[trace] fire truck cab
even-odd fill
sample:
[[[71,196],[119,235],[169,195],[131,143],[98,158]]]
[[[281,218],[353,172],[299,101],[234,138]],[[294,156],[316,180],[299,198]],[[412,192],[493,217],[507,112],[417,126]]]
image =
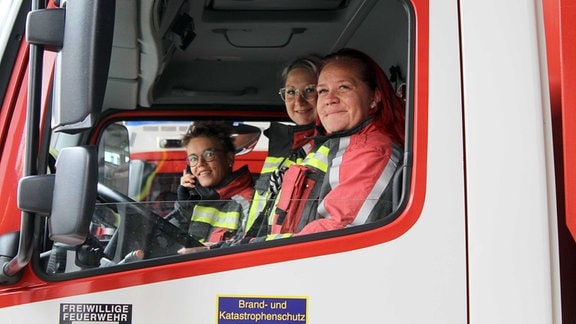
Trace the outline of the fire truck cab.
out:
[[[18,0],[0,4],[0,183],[0,318],[15,323],[148,323],[171,322],[204,323],[576,323],[576,223],[574,160],[574,87],[576,76],[574,40],[576,9],[568,0],[446,1],[414,0],[244,0]],[[308,54],[326,55],[342,48],[356,48],[366,53],[380,65],[405,106],[406,124],[401,169],[397,177],[398,203],[394,210],[367,224],[331,231],[182,254],[176,251],[199,243],[164,219],[173,208],[186,157],[180,141],[190,125],[201,120],[228,124],[236,140],[235,170],[246,164],[257,180],[269,147],[264,131],[273,123],[291,123],[278,92],[283,85],[281,71],[290,60]]]

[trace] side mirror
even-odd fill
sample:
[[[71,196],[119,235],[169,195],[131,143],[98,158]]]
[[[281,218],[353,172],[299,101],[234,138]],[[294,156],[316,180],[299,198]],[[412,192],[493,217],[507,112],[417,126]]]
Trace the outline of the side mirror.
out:
[[[98,177],[97,154],[96,146],[88,147],[71,147],[63,149],[60,153],[56,165],[56,172],[51,214],[49,219],[50,235],[51,240],[71,245],[78,245],[84,242],[89,233],[89,228],[96,202]]]
[[[53,126],[54,130],[73,133],[92,126],[102,107],[106,87],[112,47],[115,11],[115,0],[67,0],[63,9],[43,9],[30,12],[28,16],[26,32],[29,44],[42,45],[46,50],[58,51],[54,79],[54,97]]]
[[[99,147],[98,151],[99,155],[98,161],[99,165],[99,182],[126,195],[129,193],[130,173],[130,147],[129,132],[125,125],[121,123],[114,123],[108,125],[103,131],[99,141]]]
[[[75,132],[92,126],[102,108],[107,81],[112,47],[115,11],[115,1],[107,0],[66,0],[66,20],[65,25],[63,47],[58,54],[54,79],[54,100],[53,127],[55,131]]]
[[[257,127],[251,125],[243,124],[235,125],[233,127],[232,139],[233,138],[236,149],[236,155],[243,155],[248,153],[252,151],[258,142],[261,135],[261,130]]]
[[[89,233],[90,222],[95,208],[97,193],[98,172],[96,147],[70,147],[62,149],[57,160],[57,170],[55,176],[49,175],[31,176],[20,179],[18,191],[18,205],[21,210],[49,216],[50,237],[53,241],[73,245],[83,244]]]

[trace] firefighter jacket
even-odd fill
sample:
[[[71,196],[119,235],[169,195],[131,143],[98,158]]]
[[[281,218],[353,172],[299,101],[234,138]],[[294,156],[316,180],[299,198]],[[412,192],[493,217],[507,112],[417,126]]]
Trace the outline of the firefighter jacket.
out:
[[[234,172],[217,186],[207,188],[201,187],[191,195],[187,201],[178,201],[175,205],[175,209],[167,218],[171,223],[176,225],[183,230],[187,230],[190,235],[201,242],[218,242],[231,239],[235,234],[248,211],[254,191],[252,177],[246,165]],[[187,188],[180,186],[179,191]]]
[[[289,125],[281,123],[271,123],[270,127],[263,132],[269,139],[268,155],[265,160],[258,179],[256,182],[254,196],[249,211],[248,215],[235,240],[239,240],[246,235],[247,230],[252,229],[250,236],[256,236],[259,229],[264,228],[265,234],[267,225],[262,223],[264,219],[264,215],[268,215],[274,204],[275,194],[281,186],[281,178],[276,183],[273,179],[274,175],[282,172],[291,165],[301,163],[308,153],[312,151],[313,147],[312,138],[315,133],[315,128],[313,124],[307,125]]]
[[[391,212],[392,207],[391,196],[391,179],[401,164],[402,150],[398,145],[393,144],[389,136],[368,119],[359,126],[351,130],[329,135],[321,146],[307,156],[301,165],[291,166],[285,174],[275,211],[270,215],[270,225],[268,239],[290,236],[295,233],[299,235],[338,229],[362,224],[382,218]]]

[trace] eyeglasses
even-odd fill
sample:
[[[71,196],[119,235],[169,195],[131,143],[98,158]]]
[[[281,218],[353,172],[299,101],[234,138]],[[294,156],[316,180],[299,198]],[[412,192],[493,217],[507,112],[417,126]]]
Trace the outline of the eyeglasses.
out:
[[[300,89],[290,88],[280,88],[279,93],[283,101],[287,102],[294,101],[297,97],[299,95],[305,100],[317,99],[316,85],[310,84]]]
[[[203,151],[202,156],[202,160],[205,162],[211,162],[215,160],[216,156],[216,152],[222,150],[214,149],[207,149]],[[199,162],[200,158],[197,154],[191,154],[186,157],[186,160],[189,166],[192,167],[196,166]]]

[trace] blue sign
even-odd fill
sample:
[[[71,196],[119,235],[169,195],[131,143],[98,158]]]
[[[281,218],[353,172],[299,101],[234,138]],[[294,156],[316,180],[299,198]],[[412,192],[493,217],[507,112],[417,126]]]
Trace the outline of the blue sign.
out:
[[[304,324],[308,323],[307,308],[307,298],[303,297],[269,297],[247,296],[218,296],[217,324]]]

